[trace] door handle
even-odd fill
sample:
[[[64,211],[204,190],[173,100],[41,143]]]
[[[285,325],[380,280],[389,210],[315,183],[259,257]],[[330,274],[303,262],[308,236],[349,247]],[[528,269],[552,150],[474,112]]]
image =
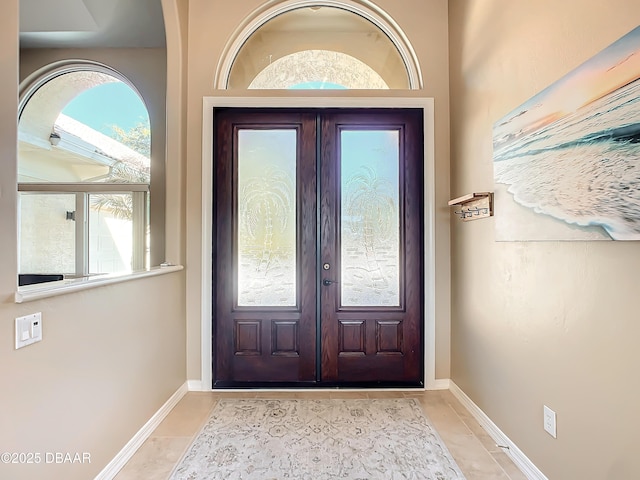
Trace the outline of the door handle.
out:
[[[339,282],[327,279],[323,279],[322,284],[325,286],[330,286],[330,285],[335,283],[339,283]]]

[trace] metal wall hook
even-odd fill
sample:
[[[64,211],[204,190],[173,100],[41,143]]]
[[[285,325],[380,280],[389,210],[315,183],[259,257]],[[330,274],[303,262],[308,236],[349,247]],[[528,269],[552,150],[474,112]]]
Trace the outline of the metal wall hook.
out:
[[[474,220],[488,217],[493,215],[493,192],[480,192],[478,193],[469,194],[455,199],[448,202],[449,206],[457,205],[463,207],[460,209],[453,212],[461,219],[464,221]]]

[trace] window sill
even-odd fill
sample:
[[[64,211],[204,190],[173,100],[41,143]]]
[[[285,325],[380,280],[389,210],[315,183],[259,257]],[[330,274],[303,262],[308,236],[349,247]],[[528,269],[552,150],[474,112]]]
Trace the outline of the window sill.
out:
[[[23,303],[49,297],[57,296],[78,291],[149,277],[170,273],[182,270],[184,267],[180,265],[169,265],[165,266],[153,267],[148,270],[127,273],[99,275],[95,276],[64,280],[47,284],[38,284],[19,287],[15,294],[15,303]]]

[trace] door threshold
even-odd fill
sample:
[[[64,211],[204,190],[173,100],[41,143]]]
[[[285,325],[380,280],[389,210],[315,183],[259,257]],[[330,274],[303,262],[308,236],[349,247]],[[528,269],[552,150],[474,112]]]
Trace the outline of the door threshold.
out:
[[[248,390],[279,391],[298,391],[302,390],[313,391],[377,391],[412,390],[425,390],[424,382],[342,382],[338,383],[322,382],[216,382],[213,386],[213,391],[222,390],[227,390],[244,391]]]

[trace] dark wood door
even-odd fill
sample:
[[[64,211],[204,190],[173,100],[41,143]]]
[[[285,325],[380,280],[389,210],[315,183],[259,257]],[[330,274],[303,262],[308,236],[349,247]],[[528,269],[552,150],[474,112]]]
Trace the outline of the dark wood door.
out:
[[[322,119],[321,180],[321,260],[325,269],[322,273],[321,308],[322,358],[321,378],[324,382],[419,383],[422,378],[422,240],[421,229],[422,207],[422,130],[421,111],[382,112],[328,113]]]
[[[418,110],[280,110],[222,109],[214,111],[214,136],[214,386],[339,385],[420,385],[422,381],[422,112]]]
[[[300,112],[263,112],[239,110],[217,110],[214,119],[215,138],[214,193],[214,295],[215,303],[214,384],[220,386],[247,383],[316,382],[316,141],[315,114]]]

